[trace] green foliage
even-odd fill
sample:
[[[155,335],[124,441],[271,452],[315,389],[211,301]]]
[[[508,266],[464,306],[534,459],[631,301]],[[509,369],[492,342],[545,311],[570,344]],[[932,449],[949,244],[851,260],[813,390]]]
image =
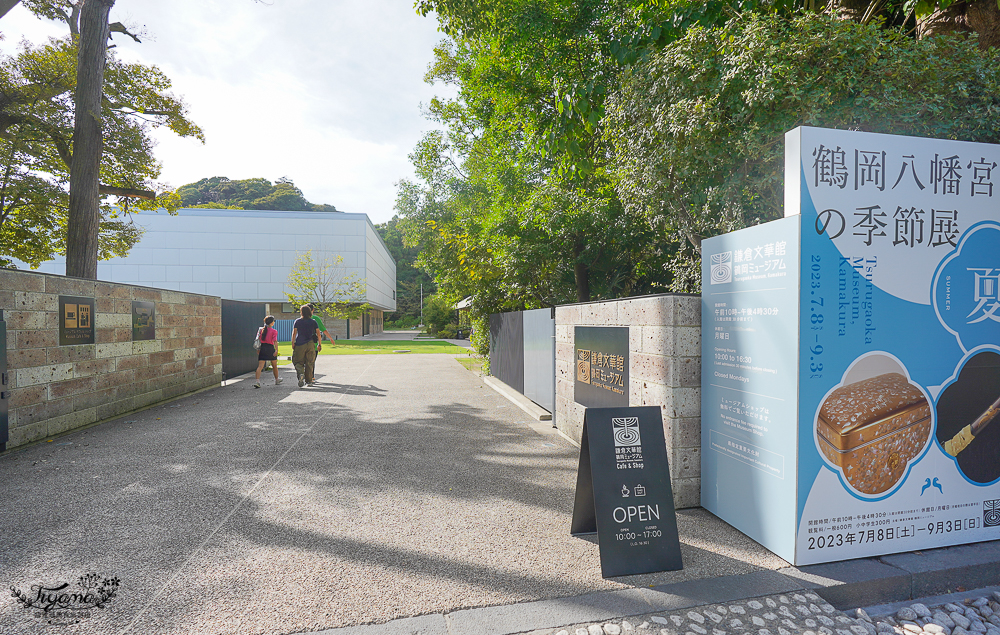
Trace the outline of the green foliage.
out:
[[[432,273],[449,302],[474,295],[474,320],[493,312],[655,292],[698,289],[700,239],[781,216],[783,132],[801,124],[975,140],[995,139],[996,54],[978,55],[973,44],[948,39],[916,41],[901,34],[898,27],[913,20],[902,0],[842,0],[836,4],[813,0],[582,0],[568,4],[559,0],[417,0],[419,13],[435,12],[448,39],[439,45],[426,79],[458,88],[455,100],[432,99],[427,114],[447,129],[426,134],[411,154],[417,179],[398,183],[397,206],[405,245],[421,247],[416,265]],[[825,10],[857,21],[831,19]]]
[[[442,296],[436,294],[425,298],[423,315],[425,324],[428,332],[440,337],[446,337],[450,331],[450,337],[454,337],[457,324],[457,316],[453,304],[449,302]]]
[[[472,328],[472,332],[470,336],[470,340],[474,349],[484,360],[484,374],[489,374],[489,353],[490,345],[489,316],[482,313],[473,313],[471,316]]]
[[[41,47],[23,44],[17,54],[0,58],[0,266],[11,266],[11,257],[35,266],[64,252],[74,117],[73,93],[76,81],[76,47],[71,38],[51,39]],[[188,119],[185,104],[169,92],[171,81],[156,67],[123,62],[108,50],[102,114],[104,125],[104,151],[99,173],[102,185],[131,190],[156,190],[161,167],[152,153],[151,131],[164,126],[181,136],[190,136],[203,140],[202,131]],[[101,207],[99,254],[100,259],[126,255],[142,234],[129,217],[130,212],[161,209],[176,211],[181,201],[167,190],[148,201],[123,197],[104,198]]]
[[[457,40],[439,45],[428,79],[459,86],[457,100],[432,100],[428,114],[448,129],[427,134],[411,155],[418,181],[398,184],[397,206],[406,243],[422,247],[418,265],[431,272],[450,301],[474,294],[481,312],[548,306],[563,302],[650,292],[664,288],[664,265],[671,251],[659,242],[645,220],[625,213],[607,176],[605,147],[598,132],[602,109],[595,100],[601,99],[620,68],[610,49],[610,24],[618,19],[613,10],[598,2],[563,3],[516,1],[477,5],[473,22],[464,21],[467,16],[441,16]],[[588,102],[577,104],[569,93],[587,95]]]
[[[749,14],[714,29],[692,28],[685,37],[638,65],[610,101],[606,135],[614,149],[618,193],[630,212],[646,215],[666,238],[686,240],[692,257],[702,238],[782,216],[784,132],[801,125],[985,142],[1000,141],[1000,55],[995,49],[980,53],[974,42],[943,36],[916,41],[893,31],[811,13],[790,18]],[[688,287],[696,289],[697,276]]]
[[[387,314],[386,329],[390,322],[394,324],[393,328],[408,328],[419,323],[421,304],[421,284],[425,295],[431,295],[438,288],[429,274],[415,265],[420,252],[419,247],[404,245],[404,236],[398,216],[394,216],[391,220],[375,226],[396,264],[396,312]]]
[[[294,184],[292,180],[285,177],[279,179],[273,184],[265,178],[254,178],[239,180],[231,180],[226,177],[210,177],[180,187],[176,190],[184,207],[223,209],[248,209],[288,211],[337,211],[334,206],[323,204],[312,204],[305,199],[303,193]]]
[[[313,313],[325,318],[344,319],[358,319],[372,307],[363,301],[367,291],[366,282],[358,277],[358,273],[349,273],[343,265],[344,258],[339,255],[333,258],[326,257],[317,262],[310,251],[298,254],[295,262],[289,273],[287,285],[293,291],[286,294],[290,303],[297,307],[307,304],[312,304],[314,308]]]
[[[406,315],[394,320],[386,320],[383,324],[385,330],[412,329],[419,326],[420,320],[419,315],[415,316]]]

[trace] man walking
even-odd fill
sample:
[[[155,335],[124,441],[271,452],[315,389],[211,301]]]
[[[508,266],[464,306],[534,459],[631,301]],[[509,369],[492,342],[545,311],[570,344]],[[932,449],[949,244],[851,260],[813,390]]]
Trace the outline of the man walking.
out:
[[[311,385],[315,383],[314,374],[315,361],[317,353],[316,348],[318,341],[318,325],[312,318],[312,310],[307,304],[300,308],[300,317],[293,322],[292,338],[293,350],[292,361],[297,373],[298,386],[303,387],[307,382]]]
[[[313,313],[312,318],[317,325],[318,340],[316,344],[317,357],[322,348],[322,336],[325,335],[331,344],[332,347],[336,343],[327,330],[314,304],[311,303],[307,305]],[[314,375],[314,381],[308,384],[311,385],[316,384]]]

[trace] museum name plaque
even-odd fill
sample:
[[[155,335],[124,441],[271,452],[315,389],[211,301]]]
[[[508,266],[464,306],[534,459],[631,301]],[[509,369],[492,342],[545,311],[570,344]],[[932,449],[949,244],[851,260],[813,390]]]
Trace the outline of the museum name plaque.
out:
[[[132,341],[155,340],[155,303],[151,302],[132,301]]]
[[[660,408],[656,406],[588,409],[585,413],[571,535],[597,533],[603,578],[683,569]]]
[[[66,296],[59,296],[59,331],[60,345],[72,345],[95,344],[94,313],[95,300],[91,298]]]
[[[576,326],[575,331],[575,374],[574,401],[587,407],[606,407],[629,406],[629,359],[628,355],[629,335],[629,327],[590,327]]]

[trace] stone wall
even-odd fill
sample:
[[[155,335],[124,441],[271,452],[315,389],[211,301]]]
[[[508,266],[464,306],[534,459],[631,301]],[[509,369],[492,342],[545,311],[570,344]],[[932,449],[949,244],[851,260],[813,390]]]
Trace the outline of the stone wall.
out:
[[[565,434],[579,443],[582,436],[584,407],[574,401],[575,371],[574,326],[616,326],[629,328],[629,406],[659,405],[662,411],[665,439],[676,508],[700,506],[700,396],[701,342],[700,325],[701,301],[699,296],[671,294],[562,306],[556,307],[556,426]]]
[[[282,308],[294,308],[289,303],[272,302],[265,303],[267,315],[271,315],[277,320],[291,319],[293,320],[301,316],[298,311],[283,312]]]
[[[347,336],[347,328],[348,320],[344,319],[329,319],[324,320],[324,324],[331,336],[338,340],[348,339]]]
[[[363,325],[362,318],[348,320],[348,328],[349,330],[348,339],[358,339],[363,337]]]
[[[8,449],[135,410],[189,392],[219,384],[222,376],[221,299],[216,297],[21,271],[0,270],[0,306],[6,322],[10,404]],[[59,343],[59,295],[94,298],[94,344],[63,345]],[[155,302],[155,340],[132,341],[132,301]]]

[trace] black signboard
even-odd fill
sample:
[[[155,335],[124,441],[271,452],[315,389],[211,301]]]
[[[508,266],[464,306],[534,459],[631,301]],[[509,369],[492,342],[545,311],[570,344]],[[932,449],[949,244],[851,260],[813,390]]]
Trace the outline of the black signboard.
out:
[[[68,345],[91,344],[95,343],[94,312],[95,299],[91,298],[64,296],[59,296],[59,323],[60,345]]]
[[[597,533],[603,578],[683,569],[660,410],[658,406],[627,408],[588,408],[585,413],[576,495],[571,531],[573,535]]]
[[[629,327],[588,327],[576,326],[575,331],[575,353],[576,374],[574,400],[587,407],[612,407],[629,405]]]
[[[155,340],[155,303],[151,302],[132,301],[132,341]]]

